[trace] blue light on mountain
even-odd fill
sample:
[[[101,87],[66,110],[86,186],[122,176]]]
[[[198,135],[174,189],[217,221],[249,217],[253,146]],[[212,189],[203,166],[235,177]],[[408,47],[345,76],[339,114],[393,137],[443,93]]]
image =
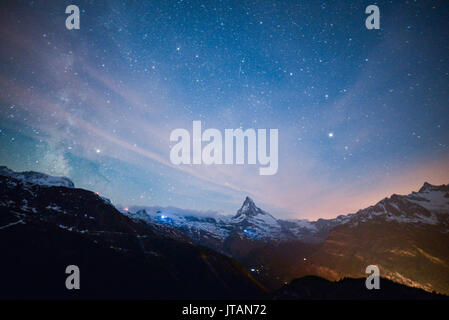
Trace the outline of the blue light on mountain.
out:
[[[246,235],[251,238],[255,237],[256,235],[256,234],[255,230],[249,229],[245,229],[243,230]]]
[[[173,219],[172,219],[169,217],[165,215],[161,215],[157,217],[158,222],[166,224],[173,224]]]

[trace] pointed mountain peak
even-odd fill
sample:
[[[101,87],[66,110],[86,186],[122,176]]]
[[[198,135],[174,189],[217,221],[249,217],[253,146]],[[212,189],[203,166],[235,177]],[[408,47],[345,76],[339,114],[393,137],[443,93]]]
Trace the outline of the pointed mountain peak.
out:
[[[424,192],[437,191],[443,191],[448,192],[449,190],[449,184],[447,185],[433,185],[425,181],[423,185],[419,190],[420,193]]]
[[[247,196],[244,201],[243,204],[235,216],[235,218],[242,216],[242,215],[250,217],[253,217],[259,214],[266,214],[265,212],[256,206],[254,202],[251,198]]]
[[[419,192],[424,192],[429,190],[430,188],[431,190],[432,185],[427,182],[424,182],[423,186],[420,188]]]
[[[244,201],[243,206],[246,204],[251,205],[255,205],[254,201],[248,196],[247,196]]]

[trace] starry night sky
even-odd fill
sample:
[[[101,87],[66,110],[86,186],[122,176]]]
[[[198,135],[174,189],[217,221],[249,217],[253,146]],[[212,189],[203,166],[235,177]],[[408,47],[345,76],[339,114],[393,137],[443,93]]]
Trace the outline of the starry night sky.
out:
[[[307,218],[330,217],[356,211],[394,193],[407,193],[420,187],[424,181],[436,184],[449,183],[449,4],[441,1],[163,1],[2,1],[0,7],[0,163],[16,170],[32,170],[70,177],[77,186],[98,192],[118,205],[159,205],[234,213],[248,194],[259,206],[281,218]],[[191,129],[193,120],[201,120],[204,128],[279,128],[279,170],[275,176],[258,176],[259,165],[174,166],[170,162],[170,132],[177,128]],[[366,30],[365,7],[377,3],[381,14],[381,30]],[[81,30],[67,30],[65,8],[71,4],[79,5],[81,12]]]

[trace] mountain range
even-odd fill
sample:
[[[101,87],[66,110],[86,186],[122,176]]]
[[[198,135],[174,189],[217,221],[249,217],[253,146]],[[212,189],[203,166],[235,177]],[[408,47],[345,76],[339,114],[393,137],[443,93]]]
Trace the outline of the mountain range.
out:
[[[73,183],[67,183],[67,178],[57,178],[34,172],[16,173],[4,167],[0,167],[0,271],[2,278],[0,289],[0,299],[174,299],[226,299],[261,298],[266,291],[239,262],[205,247],[194,245],[190,239],[181,232],[171,227],[133,220],[122,214],[106,199],[91,191],[75,188]],[[68,265],[79,266],[81,290],[67,290],[65,286],[66,277],[65,270]]]
[[[248,197],[234,216],[195,216],[184,211],[178,212],[175,208],[147,207],[130,207],[125,213],[132,218],[162,225],[172,226],[191,238],[195,243],[206,246],[237,259],[253,272],[256,278],[270,288],[275,288],[298,277],[309,275],[318,275],[330,280],[338,280],[346,276],[357,277],[365,276],[365,268],[371,264],[379,265],[382,277],[410,286],[418,287],[428,291],[434,291],[449,294],[449,185],[435,186],[425,182],[420,190],[407,195],[393,195],[380,201],[376,204],[348,215],[341,215],[334,219],[319,219],[315,221],[301,220],[285,220],[277,219],[267,212],[257,207],[252,199]]]
[[[358,294],[353,282],[344,278],[366,278],[365,269],[370,264],[378,265],[383,280],[396,283],[381,294],[388,296],[425,297],[424,290],[449,295],[449,185],[435,186],[425,183],[420,190],[409,195],[394,195],[358,212],[333,219],[305,220],[281,220],[256,206],[253,200],[247,197],[235,215],[200,214],[184,209],[153,207],[131,207],[118,209],[107,199],[91,191],[76,188],[68,178],[53,177],[37,172],[15,172],[5,167],[0,167],[0,274],[5,275],[0,292],[0,298],[96,298],[191,299],[306,298],[297,283],[317,283],[316,288],[338,292],[344,291],[347,297]],[[83,290],[69,291],[64,288],[66,266],[72,264],[80,266]],[[314,291],[308,298],[333,296]],[[416,287],[415,291],[405,288]],[[299,278],[310,280],[293,280]]]

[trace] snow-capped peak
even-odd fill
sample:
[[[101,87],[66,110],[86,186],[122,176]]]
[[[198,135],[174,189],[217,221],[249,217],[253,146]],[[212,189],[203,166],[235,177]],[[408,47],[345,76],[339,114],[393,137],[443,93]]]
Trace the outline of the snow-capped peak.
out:
[[[418,192],[419,193],[427,193],[433,191],[449,192],[449,185],[444,185],[436,186],[438,185],[433,185],[427,182],[425,182]]]
[[[69,179],[65,177],[57,177],[48,175],[43,173],[31,171],[20,172],[16,172],[10,169],[5,166],[0,166],[0,175],[9,177],[20,180],[24,183],[31,183],[49,187],[52,186],[60,186],[70,188],[74,188],[74,183]]]
[[[242,216],[250,217],[254,217],[260,214],[263,215],[268,215],[268,213],[267,213],[256,206],[254,202],[251,198],[247,196],[244,201],[242,206],[237,212],[234,218],[238,218]]]
[[[130,207],[128,211],[122,211],[130,217],[167,225],[177,228],[202,245],[209,245],[224,251],[222,246],[228,237],[238,235],[241,239],[248,238],[255,240],[300,240],[304,242],[319,242],[325,240],[329,231],[339,225],[347,224],[351,227],[372,221],[386,223],[394,222],[407,223],[418,223],[424,225],[442,225],[447,231],[449,227],[449,185],[437,186],[425,183],[419,192],[414,192],[408,195],[393,195],[380,201],[377,204],[348,215],[341,215],[333,219],[319,219],[315,221],[303,220],[285,220],[277,219],[269,213],[260,209],[250,197],[246,197],[241,207],[234,216],[223,216],[210,213],[202,213],[176,208],[148,207]]]

